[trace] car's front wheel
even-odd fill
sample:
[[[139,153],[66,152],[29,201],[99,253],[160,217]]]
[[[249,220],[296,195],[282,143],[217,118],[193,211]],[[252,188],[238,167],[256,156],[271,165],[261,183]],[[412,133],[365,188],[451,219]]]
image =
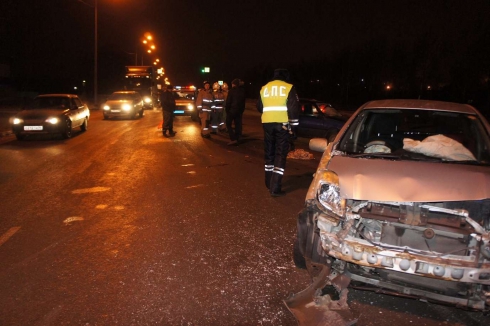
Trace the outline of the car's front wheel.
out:
[[[72,127],[71,122],[68,118],[65,122],[65,130],[62,134],[63,138],[67,139],[72,137]]]
[[[144,114],[144,110],[142,108],[139,112],[139,117],[142,118]]]
[[[293,246],[293,261],[296,267],[304,269],[306,269],[306,261],[303,255],[300,250],[299,238],[296,238],[294,243]]]
[[[88,119],[86,118],[85,117],[84,121],[80,127],[81,129],[81,131],[85,132],[88,128]]]

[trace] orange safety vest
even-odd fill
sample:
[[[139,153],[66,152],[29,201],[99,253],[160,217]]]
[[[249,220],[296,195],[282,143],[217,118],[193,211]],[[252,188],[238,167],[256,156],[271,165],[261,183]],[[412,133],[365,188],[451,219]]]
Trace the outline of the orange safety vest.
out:
[[[293,86],[293,85],[280,80],[274,80],[263,86],[260,92],[262,102],[263,106],[263,111],[261,119],[263,123],[287,123],[288,121],[287,102],[289,93]]]

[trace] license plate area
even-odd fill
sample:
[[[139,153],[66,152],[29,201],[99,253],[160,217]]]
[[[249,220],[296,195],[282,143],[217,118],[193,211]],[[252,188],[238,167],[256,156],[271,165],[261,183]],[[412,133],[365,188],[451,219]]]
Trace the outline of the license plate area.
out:
[[[24,126],[24,130],[28,131],[37,130],[43,130],[43,126]]]

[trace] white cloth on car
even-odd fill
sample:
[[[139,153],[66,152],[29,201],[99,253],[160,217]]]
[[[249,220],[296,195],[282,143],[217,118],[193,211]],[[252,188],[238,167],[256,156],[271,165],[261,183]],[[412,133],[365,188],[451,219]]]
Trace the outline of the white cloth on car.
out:
[[[460,143],[446,136],[440,134],[438,135],[430,136],[421,141],[417,141],[409,138],[403,138],[403,149],[409,151],[426,155],[432,157],[440,158],[446,160],[462,161],[471,160],[476,160],[473,154],[465,147]]]

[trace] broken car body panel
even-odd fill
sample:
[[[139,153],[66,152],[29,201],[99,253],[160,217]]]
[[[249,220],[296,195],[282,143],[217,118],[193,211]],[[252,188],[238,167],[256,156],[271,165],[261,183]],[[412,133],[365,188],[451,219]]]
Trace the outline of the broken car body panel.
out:
[[[304,208],[298,216],[298,247],[307,264],[326,267],[350,279],[352,286],[400,296],[406,296],[478,310],[490,310],[490,129],[488,123],[477,110],[468,105],[424,100],[384,100],[369,102],[355,112],[333,142],[328,144],[307,194]],[[468,152],[472,159],[448,159],[439,155],[443,145],[443,151],[451,151],[447,144]],[[427,144],[429,148],[439,148],[433,152],[415,153],[407,143]],[[434,139],[451,140],[440,144],[428,143]]]

